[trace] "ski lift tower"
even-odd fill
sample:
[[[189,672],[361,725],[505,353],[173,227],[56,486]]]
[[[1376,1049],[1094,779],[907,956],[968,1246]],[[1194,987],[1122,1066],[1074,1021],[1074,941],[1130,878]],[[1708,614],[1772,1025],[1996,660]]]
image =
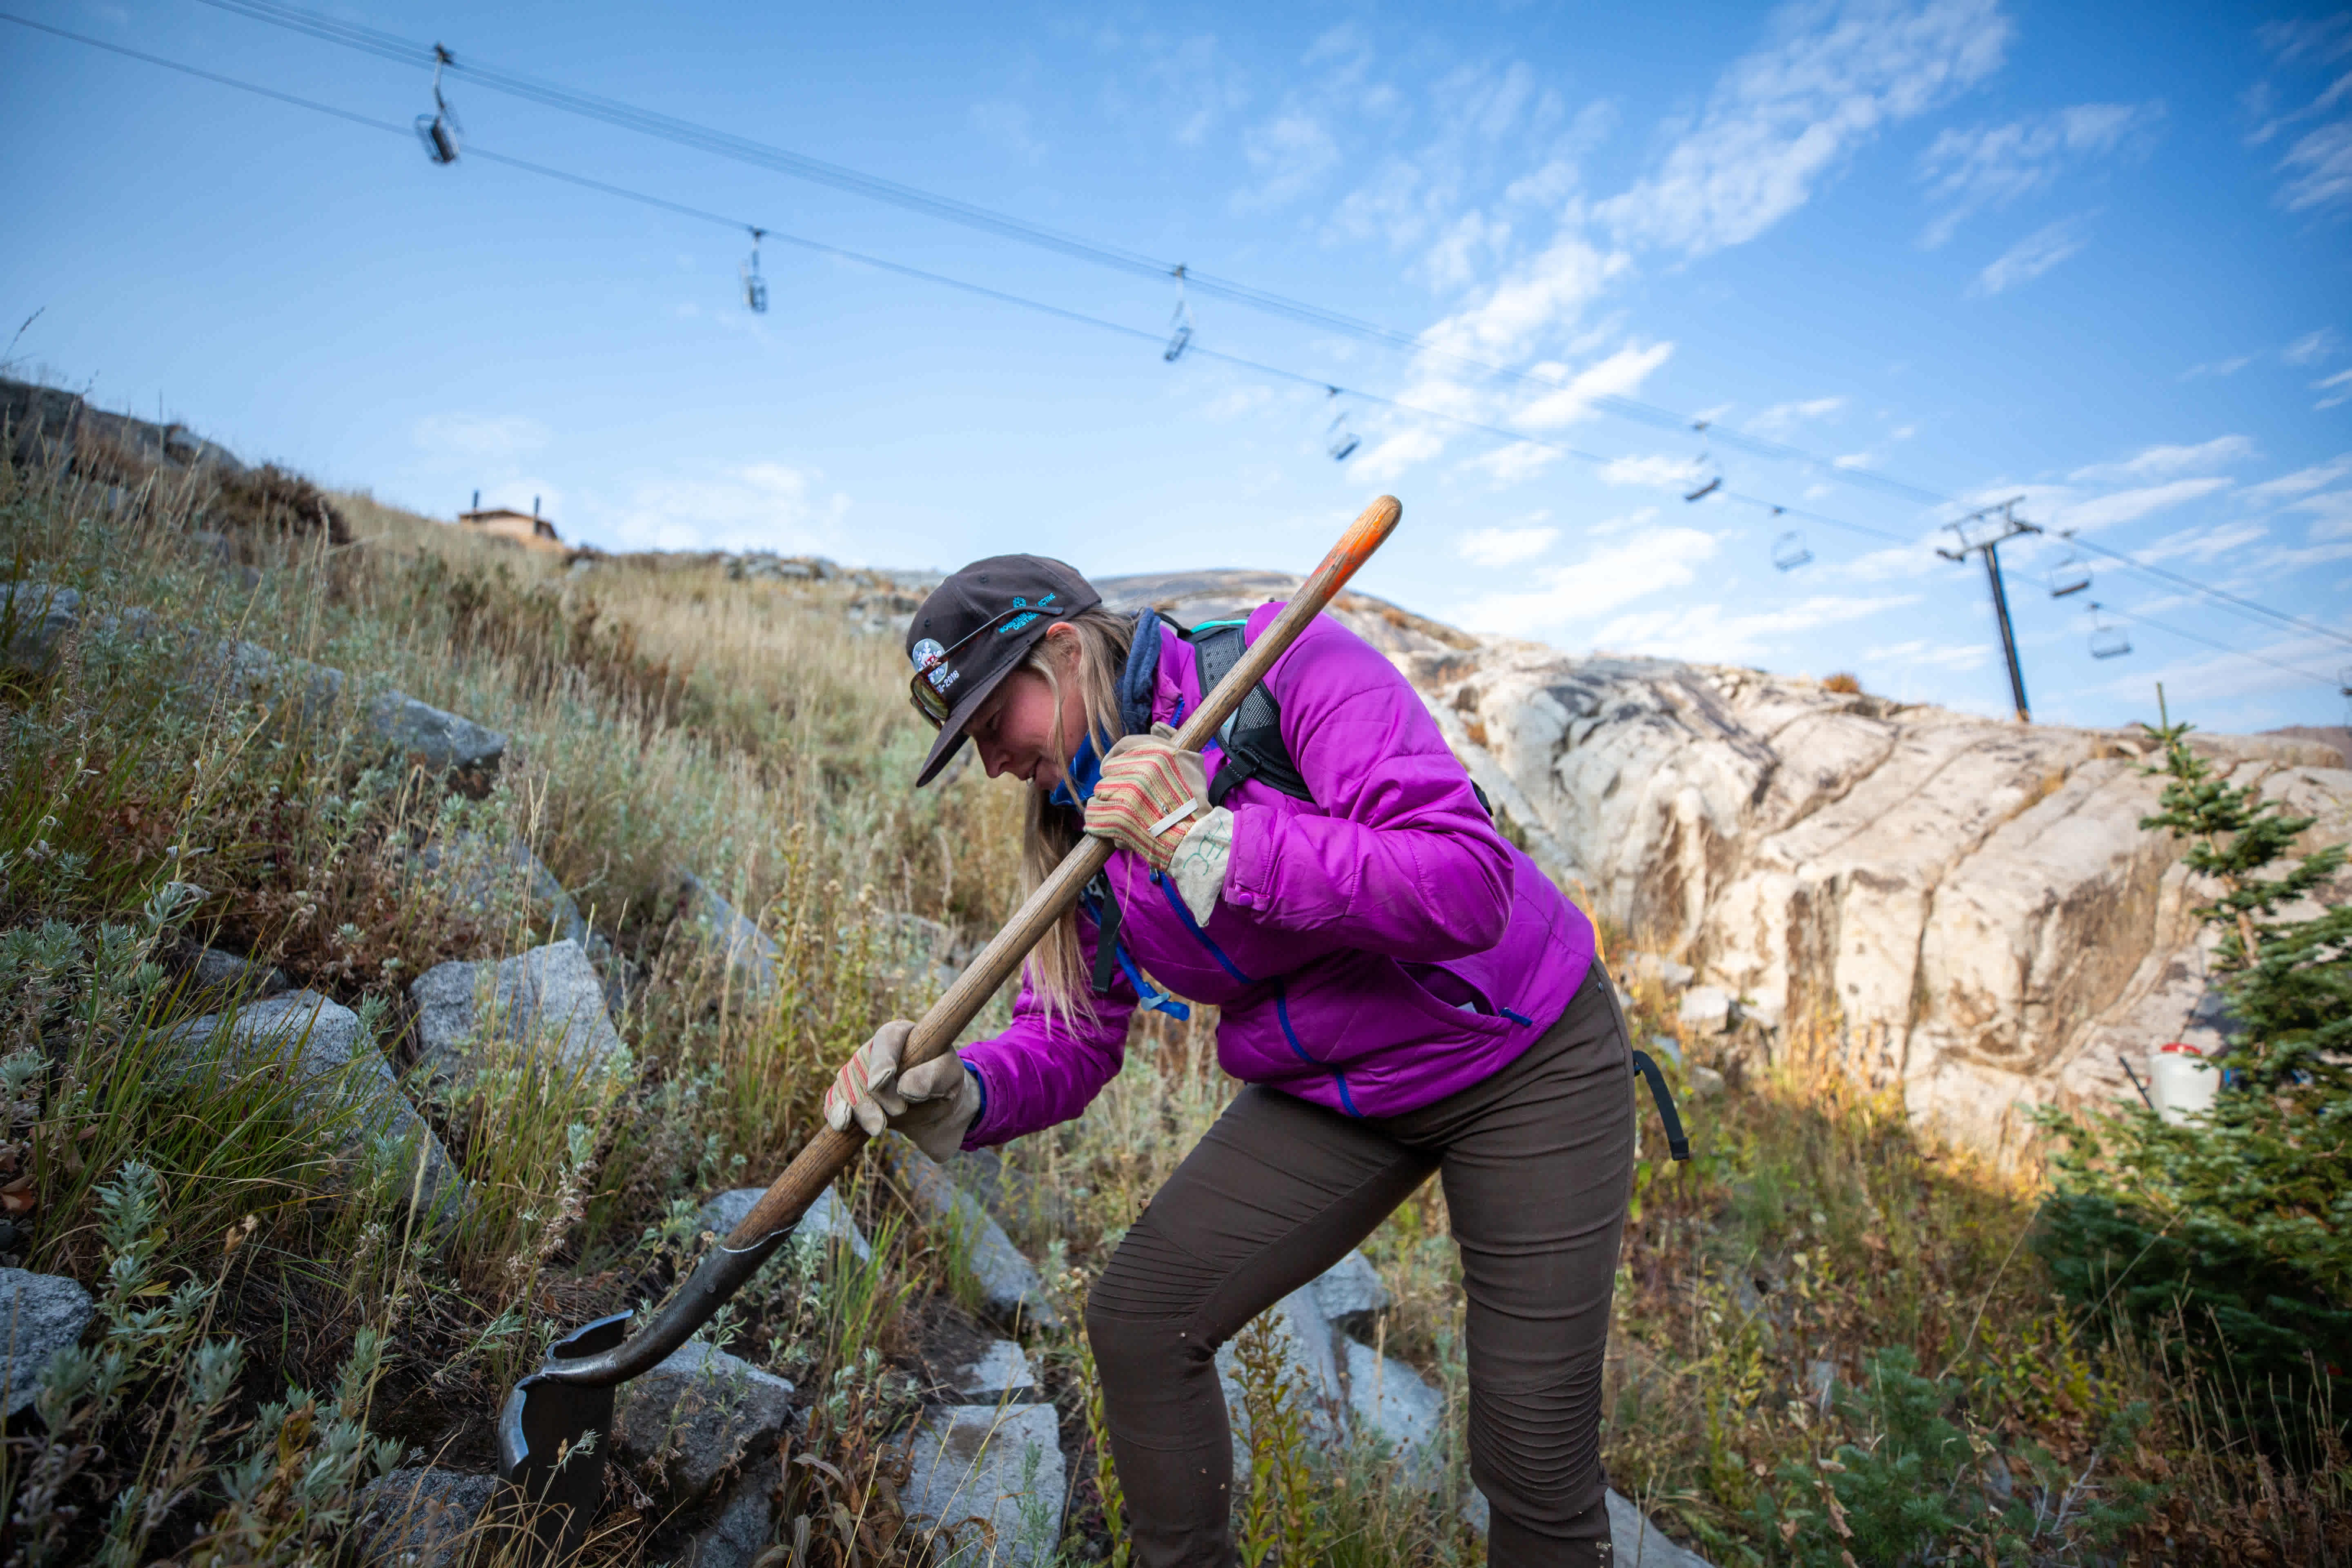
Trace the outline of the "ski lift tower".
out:
[[[2040,527],[2014,517],[2014,508],[2025,499],[2021,496],[1975,511],[1947,525],[1954,531],[1959,546],[1957,551],[1937,548],[1938,556],[1956,563],[1964,562],[1970,553],[1981,554],[1985,566],[2018,721],[2031,723],[2030,710],[1998,555],[2000,544],[2021,535],[2041,533]]]

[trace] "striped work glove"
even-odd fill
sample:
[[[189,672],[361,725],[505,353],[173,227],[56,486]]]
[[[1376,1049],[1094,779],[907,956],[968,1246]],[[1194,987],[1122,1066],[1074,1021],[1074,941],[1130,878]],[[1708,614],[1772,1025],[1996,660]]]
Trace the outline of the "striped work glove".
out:
[[[1157,869],[1166,869],[1192,819],[1209,812],[1205,765],[1199,752],[1180,751],[1173,743],[1173,731],[1162,723],[1147,735],[1129,735],[1117,742],[1106,757],[1086,812],[1086,831],[1144,857]]]
[[[914,1025],[902,1019],[885,1024],[841,1068],[824,1100],[824,1119],[834,1130],[845,1131],[853,1120],[870,1136],[878,1136],[886,1126],[898,1129],[933,1159],[945,1160],[958,1152],[982,1105],[980,1088],[953,1049],[902,1072],[899,1066]]]

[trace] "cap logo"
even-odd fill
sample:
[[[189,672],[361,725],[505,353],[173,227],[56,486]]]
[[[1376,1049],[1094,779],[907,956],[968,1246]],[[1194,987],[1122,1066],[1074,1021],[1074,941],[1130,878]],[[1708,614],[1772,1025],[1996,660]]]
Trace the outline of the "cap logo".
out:
[[[926,637],[916,644],[909,651],[909,656],[915,668],[919,671],[943,658],[945,650],[937,640]]]
[[[1036,609],[1014,617],[998,628],[999,635],[1007,635],[1018,631],[1040,618],[1039,612],[1051,606],[1056,594],[1049,592],[1036,601]],[[1014,596],[1011,601],[1011,609],[1027,609],[1028,602],[1025,596]]]

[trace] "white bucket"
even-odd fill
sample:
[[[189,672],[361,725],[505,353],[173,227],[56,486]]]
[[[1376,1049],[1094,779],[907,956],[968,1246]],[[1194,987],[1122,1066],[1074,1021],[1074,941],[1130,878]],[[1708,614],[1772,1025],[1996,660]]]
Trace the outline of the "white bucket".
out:
[[[2179,1041],[2161,1046],[2151,1059],[2152,1096],[2158,1113],[2167,1122],[2182,1123],[2191,1112],[2209,1110],[2216,1100],[2220,1073],[2203,1060],[2196,1047]]]

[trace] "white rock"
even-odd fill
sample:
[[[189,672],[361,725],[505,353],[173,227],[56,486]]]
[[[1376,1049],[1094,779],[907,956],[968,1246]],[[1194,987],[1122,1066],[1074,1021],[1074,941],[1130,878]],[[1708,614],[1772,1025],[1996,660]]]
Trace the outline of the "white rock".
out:
[[[433,1079],[457,1079],[478,1066],[485,1042],[496,1038],[536,1053],[551,1052],[566,1065],[604,1071],[626,1061],[626,1051],[608,1015],[602,981],[578,943],[567,939],[497,963],[446,962],[425,972],[411,985],[420,1068]]]
[[[909,1480],[899,1495],[908,1521],[940,1532],[932,1548],[940,1568],[982,1568],[986,1564],[1027,1565],[1047,1562],[1059,1540],[1066,1481],[1055,1408],[1046,1404],[951,1405],[929,1411],[908,1439]],[[975,1524],[984,1520],[993,1538]]]
[[[679,1568],[751,1568],[773,1541],[774,1531],[770,1489],[772,1476],[762,1474],[739,1481],[714,1519],[691,1537],[677,1562]]]
[[[497,1478],[431,1467],[396,1469],[370,1483],[362,1492],[353,1518],[353,1543],[365,1568],[455,1568],[479,1532],[475,1526],[497,1492]]]
[[[954,1232],[962,1258],[979,1289],[983,1314],[1008,1327],[1058,1327],[1061,1320],[1046,1296],[1037,1273],[987,1210],[954,1183],[946,1171],[902,1136],[891,1135],[877,1142],[876,1149],[895,1172],[927,1226]]]
[[[1696,972],[1691,966],[1653,952],[1636,952],[1630,956],[1629,971],[1638,978],[1654,981],[1670,990],[1679,990],[1689,985],[1696,977]]]
[[[1422,1379],[1413,1367],[1351,1339],[1344,1342],[1349,1412],[1356,1432],[1385,1440],[1391,1454],[1403,1462],[1407,1472],[1430,1485],[1441,1479],[1438,1445],[1444,1415],[1444,1396]]]
[[[55,1352],[76,1344],[94,1310],[91,1296],[75,1279],[13,1268],[0,1268],[0,1415],[13,1417],[34,1403],[42,1373]]]
[[[678,875],[687,893],[687,914],[700,929],[706,940],[720,950],[723,963],[732,977],[756,999],[766,1000],[777,988],[776,971],[782,959],[780,948],[756,924],[693,872],[682,871]]]
[[[1729,992],[1721,986],[1693,986],[1684,994],[1678,1008],[1677,1022],[1686,1031],[1708,1035],[1720,1035],[1729,1026],[1733,1004]]]
[[[1260,1317],[1269,1324],[1287,1383],[1318,1443],[1332,1444],[1343,1437],[1342,1415],[1348,1405],[1336,1344],[1343,1342],[1322,1313],[1312,1282],[1278,1300]],[[1246,1471],[1250,1425],[1236,1336],[1219,1348],[1214,1358],[1227,1402],[1229,1425],[1235,1450],[1237,1475]]]
[[[1035,1394],[1039,1385],[1022,1347],[1014,1341],[1001,1339],[993,1341],[979,1358],[957,1374],[957,1391],[967,1398],[1017,1397]]]
[[[207,1016],[177,1026],[168,1038],[193,1071],[248,1072],[265,1060],[276,1060],[302,1089],[302,1102],[319,1108],[353,1108],[353,1139],[399,1152],[395,1191],[408,1192],[423,1160],[422,1198],[428,1208],[440,1212],[464,1201],[464,1182],[436,1135],[405,1098],[388,1061],[372,1041],[365,1040],[356,1014],[317,994],[305,990],[273,996],[227,1012]]]
[[[1723,1091],[1726,1087],[1726,1079],[1722,1073],[1713,1068],[1693,1063],[1685,1070],[1691,1098],[1695,1100],[1706,1100]]]
[[[1614,1568],[1714,1568],[1706,1560],[1668,1540],[1641,1511],[1636,1505],[1612,1488],[1604,1495],[1609,1520]],[[1486,1499],[1474,1489],[1463,1510],[1464,1519],[1482,1536],[1486,1533],[1492,1511]]]
[[[1345,1332],[1360,1335],[1369,1331],[1377,1315],[1391,1306],[1391,1295],[1376,1269],[1360,1249],[1351,1249],[1342,1259],[1313,1282],[1312,1288],[1323,1316],[1330,1324]]]
[[[873,1250],[834,1187],[828,1186],[814,1199],[793,1227],[792,1247],[822,1247],[828,1237],[839,1237],[860,1263],[870,1261]],[[723,1240],[747,1216],[766,1188],[749,1187],[724,1192],[705,1203],[698,1217],[698,1229],[710,1231]]]
[[[682,1502],[704,1496],[730,1468],[757,1458],[756,1449],[782,1432],[791,1415],[793,1385],[788,1381],[697,1340],[683,1346],[645,1373],[618,1386],[613,1436],[618,1455],[647,1473]]]

